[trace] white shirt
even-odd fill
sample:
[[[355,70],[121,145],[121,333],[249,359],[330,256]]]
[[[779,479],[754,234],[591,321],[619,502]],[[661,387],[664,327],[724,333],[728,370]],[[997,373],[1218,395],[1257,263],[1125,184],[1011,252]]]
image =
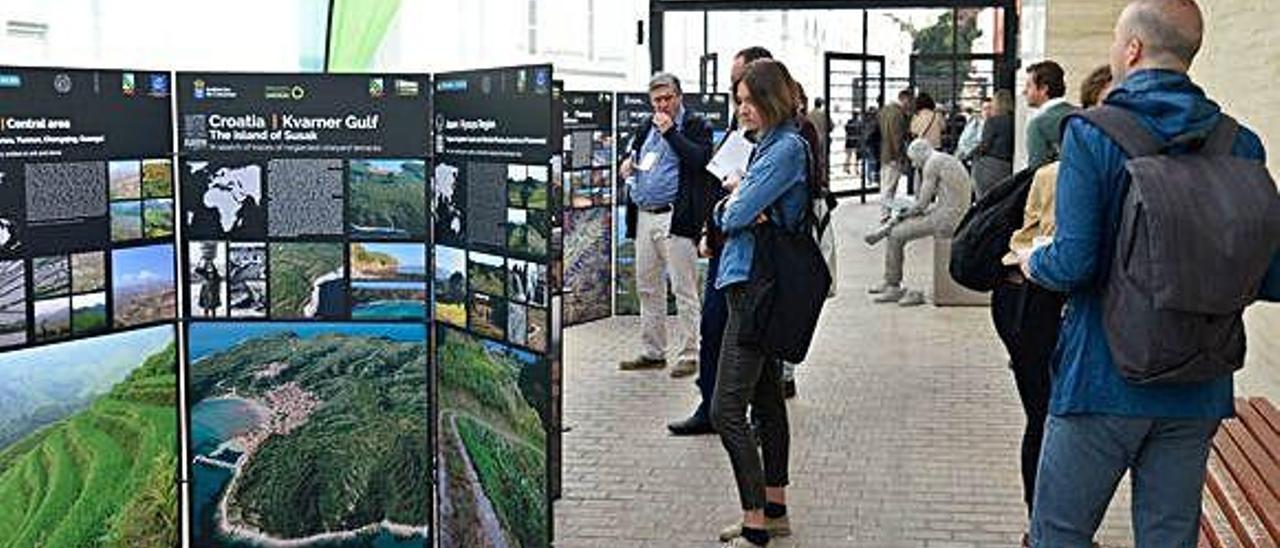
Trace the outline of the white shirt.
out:
[[[1029,118],[1034,118],[1060,104],[1065,104],[1068,100],[1064,97],[1059,97],[1050,99],[1041,105]]]

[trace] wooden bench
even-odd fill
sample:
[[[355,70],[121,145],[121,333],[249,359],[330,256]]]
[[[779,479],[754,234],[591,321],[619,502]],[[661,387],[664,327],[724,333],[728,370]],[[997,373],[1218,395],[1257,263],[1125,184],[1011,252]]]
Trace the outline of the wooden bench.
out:
[[[1262,398],[1236,399],[1237,417],[1224,422],[1214,440],[1208,463],[1200,531],[1199,546],[1203,548],[1263,548],[1280,546],[1280,411],[1270,402]]]

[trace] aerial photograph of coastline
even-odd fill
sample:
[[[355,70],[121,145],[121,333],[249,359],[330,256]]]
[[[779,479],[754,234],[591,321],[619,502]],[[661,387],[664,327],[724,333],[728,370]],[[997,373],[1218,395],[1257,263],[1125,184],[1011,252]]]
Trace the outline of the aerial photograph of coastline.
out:
[[[189,386],[192,500],[190,507],[193,546],[332,546],[421,547],[429,537],[433,488],[430,471],[430,434],[427,420],[429,383],[425,326],[420,324],[332,323],[254,323],[211,322],[191,324],[188,339],[190,360]],[[298,493],[308,493],[301,505]]]

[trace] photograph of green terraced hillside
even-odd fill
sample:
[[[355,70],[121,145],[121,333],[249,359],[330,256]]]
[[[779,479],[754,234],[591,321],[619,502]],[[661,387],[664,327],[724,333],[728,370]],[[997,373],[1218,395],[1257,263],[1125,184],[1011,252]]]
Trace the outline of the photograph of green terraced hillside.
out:
[[[532,548],[549,546],[550,507],[546,495],[546,455],[549,391],[549,378],[544,360],[539,356],[440,325],[437,340],[439,380],[438,473],[441,547],[503,546]]]
[[[429,382],[425,325],[419,324],[290,322],[207,322],[190,324],[187,341],[190,364],[187,376],[191,469],[191,545],[205,547],[278,546],[304,547],[423,547],[430,541],[432,512],[431,441],[428,400]]]
[[[363,239],[394,239],[425,240],[427,233],[427,210],[425,160],[406,159],[402,160],[353,160],[349,162],[349,235]]]
[[[26,287],[24,262],[20,260],[13,261],[0,261],[0,346],[12,346],[27,343]]]
[[[179,544],[177,476],[177,377],[174,327],[162,326],[0,355],[0,548],[71,547],[168,548]]]

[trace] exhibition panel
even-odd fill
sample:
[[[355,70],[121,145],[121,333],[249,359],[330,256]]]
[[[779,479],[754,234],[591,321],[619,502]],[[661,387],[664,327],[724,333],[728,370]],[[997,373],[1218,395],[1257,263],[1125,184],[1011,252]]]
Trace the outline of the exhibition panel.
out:
[[[584,224],[564,213],[612,207],[609,200],[574,209],[573,197],[597,194],[565,174],[566,161],[600,184],[612,167],[610,94],[593,94],[602,125],[587,131],[584,152],[566,144],[564,100],[545,65],[444,74],[359,74],[187,73],[0,68],[0,500],[0,545],[29,546],[551,546],[553,498],[559,496],[566,227]],[[594,231],[595,255],[575,256],[572,277],[594,268],[596,318],[609,315],[608,221]]]
[[[178,74],[179,154],[183,229],[182,246],[186,319],[191,544],[202,546],[285,544],[296,546],[430,545],[432,536],[433,494],[429,325],[427,170],[430,138],[430,79],[424,75]]]
[[[613,172],[615,152],[613,144],[613,94],[606,92],[567,92],[565,96],[565,133],[563,145],[565,164],[563,183],[565,215],[564,223],[565,233],[565,324],[569,326],[612,316],[612,280]]]
[[[5,546],[172,546],[179,542],[179,459],[177,362],[174,321],[176,302],[170,74],[165,72],[0,68],[0,345],[9,349],[0,354],[0,538]]]
[[[176,294],[173,272],[174,197],[171,142],[170,84],[169,73],[121,72],[14,68],[0,71],[0,348],[30,345],[173,321]]]
[[[567,190],[563,186],[567,152],[561,147],[565,137],[565,114],[566,110],[564,82],[554,79],[552,93],[552,129],[550,142],[552,146],[550,189],[551,240],[549,244],[551,252],[548,276],[548,283],[551,294],[551,310],[550,389],[548,439],[548,475],[547,494],[553,502],[561,497],[562,477],[563,469],[561,459],[564,428],[562,423],[563,399],[563,357],[561,336],[564,326],[565,244],[564,215],[569,209],[563,205]]]
[[[548,546],[552,537],[551,505],[548,493],[553,462],[548,458],[553,435],[552,370],[560,364],[558,289],[552,281],[560,207],[554,177],[558,147],[551,66],[527,67],[438,74],[435,80],[433,211],[435,238],[434,344],[438,379],[438,434],[439,534],[441,546]]]

